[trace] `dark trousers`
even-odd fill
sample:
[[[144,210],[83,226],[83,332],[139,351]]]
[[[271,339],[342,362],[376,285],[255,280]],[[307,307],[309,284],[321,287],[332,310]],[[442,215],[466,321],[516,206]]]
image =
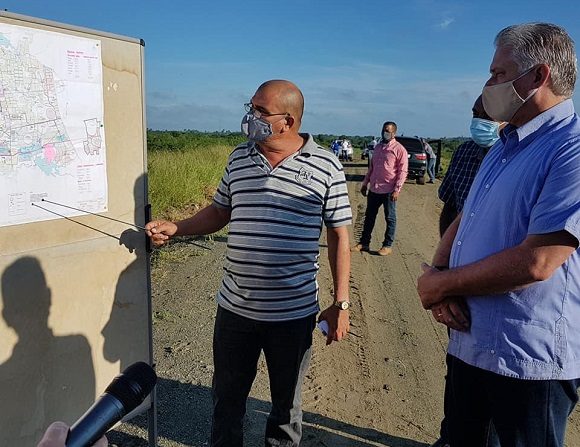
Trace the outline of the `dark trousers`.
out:
[[[578,400],[578,390],[580,379],[570,380],[524,380],[504,376],[471,366],[450,355],[448,376],[451,402],[448,408],[448,425],[450,445],[454,447],[484,447],[490,444],[494,428],[501,447],[563,447],[567,420]]]
[[[449,375],[450,365],[453,357],[447,353],[446,358],[447,373],[445,377],[444,398],[444,416],[440,425],[440,440],[444,443],[449,444],[450,437],[449,432],[449,415],[451,415],[452,409],[452,402],[451,387]],[[491,422],[488,430],[486,447],[500,447],[499,441],[493,425]],[[448,336],[449,334],[449,328],[448,330]]]
[[[312,332],[315,326],[315,316],[284,322],[261,322],[242,317],[218,306],[215,324],[213,344],[214,370],[212,389],[214,408],[212,424],[211,447],[243,447],[243,419],[245,414],[247,398],[256,375],[260,353],[263,349],[269,375],[272,404],[272,409],[267,421],[265,440],[265,446],[295,447],[299,445],[302,433],[301,387],[310,359],[312,339]]]
[[[393,245],[396,226],[396,201],[391,201],[391,193],[383,194],[377,194],[369,191],[367,197],[367,205],[366,209],[362,235],[361,234],[360,244],[368,246],[370,244],[372,232],[374,227],[377,215],[380,207],[383,206],[386,223],[386,229],[382,245],[383,246],[389,247]]]

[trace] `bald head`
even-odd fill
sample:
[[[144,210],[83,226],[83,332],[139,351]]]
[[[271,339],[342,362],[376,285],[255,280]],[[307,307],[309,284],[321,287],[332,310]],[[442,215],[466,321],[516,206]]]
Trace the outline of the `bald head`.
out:
[[[300,124],[302,119],[304,107],[304,98],[301,91],[299,89],[294,83],[286,80],[271,80],[263,83],[258,89],[256,93],[263,94],[271,98],[279,108],[279,112],[287,112]]]

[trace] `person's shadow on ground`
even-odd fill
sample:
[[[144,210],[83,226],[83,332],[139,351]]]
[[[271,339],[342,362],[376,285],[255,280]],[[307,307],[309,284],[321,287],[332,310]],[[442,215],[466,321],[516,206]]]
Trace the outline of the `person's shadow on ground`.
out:
[[[37,443],[48,424],[56,419],[71,423],[91,405],[95,398],[95,376],[90,346],[87,339],[82,335],[56,336],[48,325],[51,303],[51,291],[47,284],[40,262],[35,257],[22,257],[13,262],[2,272],[1,295],[3,306],[2,317],[6,324],[15,331],[18,337],[10,358],[0,365],[0,445],[33,446]]]
[[[210,432],[212,406],[211,389],[207,387],[160,378],[157,383],[158,431],[159,437],[190,446],[207,446]],[[301,446],[356,447],[428,447],[425,443],[383,433],[371,428],[359,427],[314,413],[304,412],[304,429]],[[244,428],[246,446],[251,447],[262,446],[267,416],[270,410],[270,403],[249,397]],[[107,436],[111,444],[126,447],[139,447],[148,445],[145,438],[128,435],[119,431],[112,431]],[[128,422],[145,430],[147,429],[147,418],[142,415]],[[254,439],[258,443],[252,443],[249,439]]]

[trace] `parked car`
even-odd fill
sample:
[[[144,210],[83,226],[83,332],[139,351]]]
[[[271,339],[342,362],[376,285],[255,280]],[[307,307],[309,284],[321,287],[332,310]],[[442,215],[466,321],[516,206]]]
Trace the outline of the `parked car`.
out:
[[[425,183],[425,176],[427,164],[427,155],[420,139],[416,137],[409,137],[397,136],[396,140],[405,147],[408,153],[408,174],[407,178],[411,180],[416,180],[417,183],[421,185]]]
[[[361,160],[369,159],[372,157],[372,153],[374,149],[374,148],[378,143],[378,139],[374,138],[372,138],[374,139],[370,142],[363,148],[361,156]]]
[[[369,143],[363,150],[361,154],[361,160],[363,160],[368,159],[374,149],[374,147],[373,145]]]

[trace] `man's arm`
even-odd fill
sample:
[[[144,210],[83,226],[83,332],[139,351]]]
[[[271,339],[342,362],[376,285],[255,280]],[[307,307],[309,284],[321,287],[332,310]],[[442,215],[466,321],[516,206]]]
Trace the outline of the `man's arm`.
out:
[[[446,231],[456,218],[458,214],[455,203],[455,200],[452,198],[445,202],[441,211],[439,221],[439,226],[440,238],[444,235]]]
[[[453,152],[449,166],[438,190],[438,196],[440,200],[446,203],[452,198],[454,201],[456,177],[458,174],[459,169],[466,147],[466,143],[463,143]]]
[[[212,204],[201,210],[192,217],[176,222],[172,222],[161,220],[152,221],[146,224],[147,235],[150,237],[155,246],[160,246],[166,243],[172,236],[197,235],[202,235],[214,233],[227,225],[231,216],[231,210],[228,208],[222,208]]]
[[[442,323],[455,330],[467,330],[469,327],[469,312],[463,297],[458,296],[447,297],[433,306],[431,308],[435,320]],[[444,232],[439,243],[433,258],[431,267],[423,264],[423,270],[427,271],[431,269],[438,270],[446,270],[449,266],[451,249],[460,224],[462,215],[460,212],[451,223]]]
[[[366,196],[368,188],[368,184],[370,180],[372,174],[373,168],[373,163],[371,158],[371,162],[369,164],[367,172],[362,182],[361,188],[360,191],[364,197],[365,196]]]
[[[403,185],[406,180],[408,173],[408,154],[405,148],[400,144],[399,151],[399,156],[397,160],[397,165],[395,168],[397,172],[397,175],[394,192],[391,195],[391,201],[397,201],[401,190]]]
[[[442,236],[436,250],[432,261],[432,265],[436,267],[449,267],[450,256],[453,243],[459,227],[462,216],[461,212],[453,221]]]
[[[471,296],[492,295],[523,288],[531,284],[550,278],[554,271],[563,264],[578,247],[578,240],[565,230],[552,233],[536,235],[530,235],[519,245],[502,251],[471,264],[445,271],[437,271],[429,268],[418,280],[418,290],[424,308],[428,309],[450,296]],[[443,261],[443,256],[435,261]],[[450,230],[444,235],[445,239]]]
[[[349,239],[347,226],[340,227],[332,227],[327,229],[328,254],[329,262],[333,279],[335,300],[342,301],[349,301],[350,258]],[[349,310],[340,310],[337,306],[331,305],[320,314],[318,321],[325,320],[329,323],[329,332],[327,336],[327,345],[334,341],[339,341],[347,335],[349,328]]]

